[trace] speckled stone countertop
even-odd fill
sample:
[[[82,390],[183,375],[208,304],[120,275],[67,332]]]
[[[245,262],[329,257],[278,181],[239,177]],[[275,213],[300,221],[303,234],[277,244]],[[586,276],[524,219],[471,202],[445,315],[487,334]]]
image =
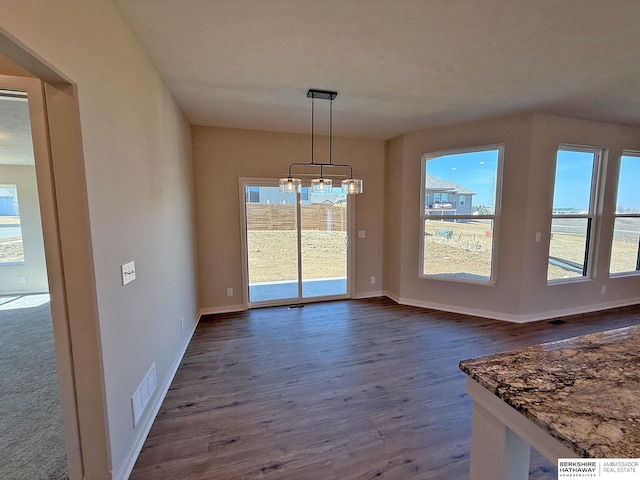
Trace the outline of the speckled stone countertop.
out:
[[[603,458],[640,458],[640,326],[633,326],[539,345],[514,351],[461,361],[460,369],[502,400],[548,432],[582,457]]]

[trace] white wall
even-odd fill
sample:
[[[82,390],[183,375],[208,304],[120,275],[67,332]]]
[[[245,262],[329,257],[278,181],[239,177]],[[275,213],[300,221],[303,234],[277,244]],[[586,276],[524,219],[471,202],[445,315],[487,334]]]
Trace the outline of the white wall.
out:
[[[89,218],[96,297],[99,344],[89,348],[102,352],[102,371],[82,372],[104,378],[105,396],[106,414],[107,448],[102,452],[99,439],[83,437],[83,445],[90,449],[95,444],[93,455],[103,457],[105,467],[98,470],[99,460],[90,464],[84,476],[92,479],[123,478],[132,465],[145,429],[150,423],[149,410],[136,429],[132,424],[131,396],[152,363],[157,364],[158,382],[157,399],[176,364],[195,324],[197,314],[193,198],[190,128],[149,61],[112,4],[108,0],[79,1],[22,0],[1,2],[0,31],[77,85]],[[136,262],[137,280],[123,288],[120,279],[120,265],[131,260]],[[55,174],[72,178],[77,172],[66,172],[62,164]],[[84,185],[76,184],[77,192],[61,192],[83,196]],[[180,317],[185,319],[186,329],[180,330]],[[76,369],[93,368],[78,362]]]
[[[12,184],[17,186],[25,261],[20,264],[6,264],[0,263],[0,294],[47,292],[48,288],[43,239],[35,171],[35,167],[26,165],[0,165],[0,184]],[[24,277],[26,283],[20,283],[20,277]]]

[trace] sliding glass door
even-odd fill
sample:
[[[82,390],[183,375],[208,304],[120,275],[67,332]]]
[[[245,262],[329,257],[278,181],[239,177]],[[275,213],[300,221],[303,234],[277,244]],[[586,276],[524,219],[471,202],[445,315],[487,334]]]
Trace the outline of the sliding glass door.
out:
[[[247,267],[248,299],[250,305],[282,304],[332,298],[346,298],[348,294],[348,269],[349,259],[347,197],[337,188],[330,194],[312,195],[306,187],[300,194],[280,193],[278,187],[271,182],[255,182],[243,182],[245,232],[246,238],[245,246]]]
[[[308,298],[337,295],[343,295],[347,293],[347,259],[348,255],[347,214],[346,196],[337,198],[345,198],[345,203],[336,203],[328,202],[325,195],[310,195],[309,204],[300,204],[301,218],[301,247],[300,254],[302,270],[302,298]],[[333,189],[339,191],[342,189]]]
[[[258,185],[245,185],[245,224],[249,299],[250,303],[275,301],[289,299],[297,299],[299,295],[298,280],[299,275],[298,244],[298,224],[295,194],[280,194],[278,187]]]

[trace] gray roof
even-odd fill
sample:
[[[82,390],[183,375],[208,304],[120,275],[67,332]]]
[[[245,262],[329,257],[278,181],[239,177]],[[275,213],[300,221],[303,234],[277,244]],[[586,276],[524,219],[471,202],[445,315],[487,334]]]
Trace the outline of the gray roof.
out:
[[[475,192],[450,180],[443,180],[428,174],[426,176],[426,190],[429,191],[442,192],[446,192],[461,195],[459,194],[468,195],[475,195]]]

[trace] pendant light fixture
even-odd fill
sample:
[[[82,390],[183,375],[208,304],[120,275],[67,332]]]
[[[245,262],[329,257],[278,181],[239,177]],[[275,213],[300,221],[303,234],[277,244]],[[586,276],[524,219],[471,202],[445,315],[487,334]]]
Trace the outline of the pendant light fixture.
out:
[[[346,194],[358,194],[363,192],[363,181],[353,177],[353,170],[350,164],[334,164],[332,160],[332,108],[333,100],[337,97],[337,92],[333,91],[318,90],[310,89],[307,94],[307,97],[312,99],[311,126],[311,162],[307,163],[294,162],[289,165],[288,176],[279,180],[279,191],[285,193],[296,193],[301,191],[302,181],[298,178],[292,177],[292,168],[298,166],[317,166],[319,169],[319,177],[311,180],[311,193],[318,194],[331,194],[333,189],[333,183],[331,178],[324,177],[326,172],[333,177],[346,175],[338,175],[329,173],[324,169],[330,169],[335,167],[349,170],[349,174],[347,179],[342,180],[341,184],[342,192]],[[316,98],[330,101],[329,149],[329,158],[328,163],[316,162],[314,155],[314,106]]]

